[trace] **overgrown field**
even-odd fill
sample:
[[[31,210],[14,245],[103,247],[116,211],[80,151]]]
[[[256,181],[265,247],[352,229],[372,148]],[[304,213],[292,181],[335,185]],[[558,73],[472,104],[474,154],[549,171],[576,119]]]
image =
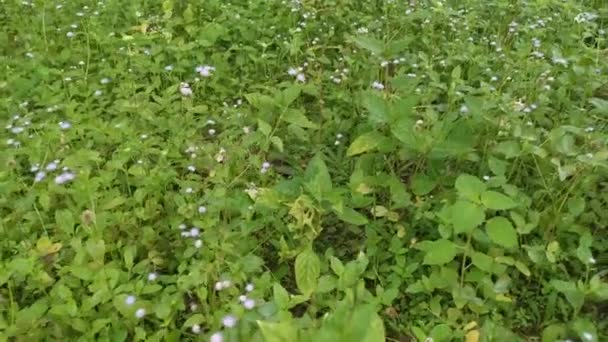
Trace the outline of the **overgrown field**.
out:
[[[217,0],[0,1],[0,341],[266,341],[270,342],[493,341],[608,341],[608,4],[605,0],[573,1],[551,0]]]

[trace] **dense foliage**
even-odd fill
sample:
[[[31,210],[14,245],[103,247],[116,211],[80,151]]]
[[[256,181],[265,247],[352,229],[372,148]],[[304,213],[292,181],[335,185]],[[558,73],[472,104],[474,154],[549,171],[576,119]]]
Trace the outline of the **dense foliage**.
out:
[[[0,5],[0,138],[0,341],[180,341],[184,340],[241,341],[599,341],[608,340],[608,33],[608,7],[604,1],[518,0],[416,1],[394,0],[215,0],[101,1],[1,0]]]

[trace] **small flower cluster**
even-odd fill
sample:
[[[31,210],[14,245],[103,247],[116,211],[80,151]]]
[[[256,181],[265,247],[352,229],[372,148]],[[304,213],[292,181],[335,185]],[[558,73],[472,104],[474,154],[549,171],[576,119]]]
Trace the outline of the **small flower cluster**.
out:
[[[33,165],[30,169],[31,172],[35,174],[34,179],[34,183],[38,183],[45,179],[48,172],[52,172],[58,170],[60,162],[59,160],[54,160],[46,165],[44,169],[45,170],[41,169],[41,165],[37,163]],[[62,185],[71,181],[75,178],[75,174],[66,167],[62,167],[62,173],[61,173],[55,177],[55,184]]]
[[[338,76],[331,75],[330,78],[330,80],[336,84],[340,84],[343,80],[347,79],[349,71],[351,71],[347,68],[343,68],[342,70],[336,69],[334,73]]]
[[[194,242],[194,247],[198,249],[202,247],[203,243],[201,239],[197,239],[200,234],[200,229],[196,227],[192,227],[190,230],[186,230],[187,226],[185,224],[181,224],[177,227],[181,230],[181,236],[187,238],[191,238],[195,239]]]
[[[297,82],[303,83],[306,81],[306,77],[304,73],[303,74],[304,68],[306,65],[307,67],[307,63],[305,63],[304,67],[294,68],[293,67],[288,69],[288,73],[290,76],[294,76]]]
[[[215,67],[207,65],[196,66],[195,71],[202,77],[203,77],[207,78],[212,76],[216,69],[215,68]]]

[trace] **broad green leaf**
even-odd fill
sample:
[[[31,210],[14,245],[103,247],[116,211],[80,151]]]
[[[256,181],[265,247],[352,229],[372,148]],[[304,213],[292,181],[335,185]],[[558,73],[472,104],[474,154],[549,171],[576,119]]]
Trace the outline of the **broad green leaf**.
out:
[[[374,313],[371,318],[368,322],[368,327],[365,336],[362,340],[362,342],[382,342],[386,341],[385,336],[385,331],[382,319],[377,315],[379,314]]]
[[[433,241],[428,242],[424,250],[426,252],[423,263],[427,265],[442,265],[447,263],[453,260],[457,254],[457,246],[452,242],[448,240],[444,239]]]
[[[455,183],[455,187],[460,195],[474,202],[478,202],[482,193],[486,190],[486,185],[478,178],[474,176],[466,174],[461,174],[457,179]]]
[[[70,236],[73,234],[74,230],[75,221],[72,214],[69,210],[59,210],[55,212],[55,220],[58,228],[66,234]]]
[[[265,342],[289,342],[298,341],[298,334],[296,328],[291,321],[286,320],[276,323],[270,322],[256,321],[264,338]]]
[[[481,270],[488,273],[492,272],[494,263],[493,259],[489,256],[483,253],[479,252],[473,252],[471,256],[471,260],[473,264],[474,265]]]
[[[375,131],[371,131],[363,134],[358,137],[352,142],[347,151],[347,156],[350,157],[376,149],[378,145],[381,138],[382,138],[381,134]]]
[[[279,309],[288,309],[289,307],[289,294],[280,284],[276,283],[273,286],[273,297],[274,301]]]
[[[301,92],[301,88],[298,86],[292,86],[287,88],[280,93],[280,103],[285,107],[287,107],[295,101],[299,96]]]
[[[332,181],[329,172],[321,154],[317,154],[310,162],[306,170],[305,175],[306,181],[307,179],[306,186],[310,192],[317,200],[321,200],[324,194],[329,193],[332,189]]]
[[[320,261],[318,257],[314,252],[311,247],[309,247],[297,256],[295,262],[295,273],[296,283],[301,293],[308,296],[314,292],[316,288],[320,274]]]
[[[384,49],[384,43],[376,38],[363,36],[354,36],[350,38],[354,43],[360,47],[369,51],[377,55],[381,54]]]
[[[272,130],[272,127],[266,122],[264,120],[258,119],[258,128],[260,132],[261,132],[267,137],[269,136]]]
[[[294,109],[288,109],[283,116],[283,120],[287,122],[303,128],[317,129],[318,125],[309,120],[306,116],[303,111]]]
[[[424,174],[418,173],[413,176],[411,180],[411,187],[412,191],[415,195],[422,196],[427,194],[431,192],[435,188],[437,184],[435,180]]]
[[[454,233],[456,234],[472,232],[475,228],[483,223],[485,219],[485,213],[483,207],[465,200],[459,200],[451,207],[451,214],[452,224],[454,227]]]
[[[503,217],[494,217],[486,222],[486,231],[491,241],[497,244],[506,248],[514,248],[518,246],[518,240],[517,233],[515,229],[509,220]]]
[[[367,110],[369,114],[369,119],[374,123],[385,123],[389,121],[389,109],[387,105],[385,100],[374,92],[364,92],[362,101],[363,105]]]
[[[505,210],[512,209],[518,205],[509,197],[505,195],[498,192],[492,191],[484,191],[481,196],[481,200],[484,206],[487,208],[495,210]]]

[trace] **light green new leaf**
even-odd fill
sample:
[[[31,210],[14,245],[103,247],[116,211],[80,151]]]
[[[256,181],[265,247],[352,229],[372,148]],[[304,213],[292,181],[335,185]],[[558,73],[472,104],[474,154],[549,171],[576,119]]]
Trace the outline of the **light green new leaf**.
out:
[[[457,254],[457,246],[452,242],[448,240],[444,239],[439,240],[427,242],[424,249],[426,253],[424,259],[423,263],[427,265],[442,265],[452,261]]]
[[[305,179],[307,180],[305,184],[308,190],[317,200],[321,200],[324,194],[329,193],[332,189],[332,181],[327,166],[324,161],[322,156],[318,153],[310,162],[305,172]]]
[[[478,202],[482,193],[486,190],[486,185],[478,178],[474,176],[466,174],[461,174],[457,179],[455,183],[455,187],[460,195],[474,202]]]
[[[291,321],[282,321],[278,323],[267,322],[261,321],[256,321],[264,338],[265,342],[288,342],[297,341],[297,330]]]
[[[353,209],[348,207],[345,207],[340,211],[335,210],[337,216],[341,220],[354,225],[363,225],[368,223],[368,219],[363,215]]]
[[[371,319],[368,324],[368,328],[364,339],[362,339],[362,342],[385,342],[385,331],[382,319],[378,315],[374,313]]]
[[[492,191],[484,191],[481,196],[481,200],[484,206],[490,209],[497,210],[505,210],[513,208],[518,205],[509,197],[505,195],[498,192]]]
[[[454,227],[454,234],[465,233],[469,233],[473,231],[473,229],[482,224],[485,219],[485,213],[483,208],[478,205],[465,200],[459,200],[452,206],[451,213],[452,224]]]
[[[310,247],[309,247],[297,256],[295,262],[295,277],[298,288],[303,294],[308,296],[314,292],[316,288],[320,274],[320,261],[318,257]]]
[[[495,217],[486,222],[486,230],[489,237],[491,241],[506,248],[512,248],[517,247],[518,243],[518,238],[517,233],[515,229],[509,220],[503,217]]]
[[[352,142],[347,151],[347,156],[350,157],[376,149],[380,140],[382,137],[378,132],[373,131],[362,134],[358,137]]]

